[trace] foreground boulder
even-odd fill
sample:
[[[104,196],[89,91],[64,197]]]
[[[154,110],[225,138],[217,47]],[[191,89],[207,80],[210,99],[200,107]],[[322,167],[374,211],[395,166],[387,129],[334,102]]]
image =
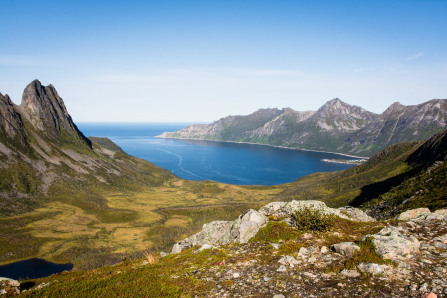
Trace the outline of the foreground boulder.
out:
[[[175,244],[172,249],[171,253],[178,253],[185,249],[198,245],[210,244],[211,245],[217,244],[238,243],[245,243],[258,232],[259,228],[268,222],[268,218],[264,215],[255,210],[251,209],[234,221],[215,221],[203,225],[202,231],[191,236]]]
[[[410,256],[413,253],[418,251],[420,247],[420,242],[414,236],[410,235],[405,235],[398,230],[400,229],[390,226],[384,228],[376,234],[371,235],[367,235],[362,238],[362,241],[365,241],[369,237],[373,237],[373,242],[376,248],[376,252],[384,259],[389,259],[393,260]]]
[[[431,213],[429,209],[427,208],[416,208],[418,209],[414,209],[403,212],[396,217],[396,221],[397,220],[405,221],[414,219],[419,217],[423,215],[427,215]]]
[[[20,282],[16,280],[4,277],[0,277],[0,295],[9,294],[15,294],[20,293]]]
[[[325,203],[320,201],[312,200],[300,201],[294,200],[288,203],[282,202],[273,202],[261,208],[259,212],[267,216],[271,216],[274,218],[284,218],[292,216],[293,214],[302,209],[313,209],[318,210],[325,214],[332,214],[346,219],[350,219],[347,215],[343,214],[341,210],[328,207]]]

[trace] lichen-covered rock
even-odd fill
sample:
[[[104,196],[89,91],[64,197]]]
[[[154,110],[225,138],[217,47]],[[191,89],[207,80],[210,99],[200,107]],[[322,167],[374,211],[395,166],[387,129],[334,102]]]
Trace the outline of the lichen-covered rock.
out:
[[[405,221],[415,219],[421,216],[430,214],[431,213],[429,209],[427,208],[416,208],[418,209],[413,209],[403,212],[396,217],[396,220]]]
[[[343,214],[340,210],[328,207],[327,206],[324,202],[313,200],[300,200],[302,201],[293,200],[285,205],[284,207],[284,211],[290,216],[300,210],[304,208],[314,209],[319,210],[325,214],[332,214],[340,217],[343,218],[349,219],[349,217]]]
[[[360,250],[360,247],[354,243],[352,242],[341,242],[343,243],[333,244],[330,249],[344,256],[351,257],[353,256],[356,251]]]
[[[20,292],[20,282],[16,280],[4,277],[0,277],[0,295],[9,294],[19,294]]]
[[[268,217],[261,213],[255,210],[251,209],[249,211],[242,215],[236,220],[233,223],[231,229],[229,242],[234,242],[245,243],[256,234],[261,226],[268,222]]]
[[[180,241],[173,246],[171,253],[178,253],[185,249],[198,245],[211,244],[209,245],[220,244],[225,244],[230,242],[230,233],[233,222],[229,221],[214,221],[203,225],[202,231]]]
[[[447,220],[447,209],[441,209],[434,211],[434,212],[427,215],[422,218],[418,218],[415,220],[429,220],[427,221],[434,220]]]
[[[376,248],[376,252],[382,257],[386,259],[396,259],[400,257],[405,257],[419,250],[420,246],[420,242],[412,235],[406,235],[400,232],[397,228],[390,226],[384,228],[376,234],[372,235],[367,235],[362,238],[362,241],[369,237],[373,236],[373,241]]]
[[[360,209],[352,207],[346,206],[348,207],[342,207],[337,209],[341,211],[341,212],[345,214],[351,219],[355,221],[366,222],[374,222],[377,220],[370,216]]]
[[[285,202],[272,202],[260,208],[259,212],[265,215],[266,216],[272,216],[278,218],[284,218],[288,216],[284,209],[287,203]]]
[[[381,265],[374,263],[360,263],[357,267],[359,271],[370,274],[375,275],[384,273],[384,270]]]
[[[361,274],[356,270],[349,270],[345,269],[341,271],[340,274],[341,275],[346,277],[350,277],[355,278],[360,276]]]
[[[174,253],[178,253],[185,249],[198,245],[202,245],[207,244],[212,245],[232,243],[245,243],[256,234],[261,226],[268,222],[268,218],[263,214],[255,210],[250,210],[243,214],[235,221],[214,221],[203,225],[202,231],[180,241],[174,245],[171,252]]]
[[[5,285],[12,287],[20,287],[20,282],[16,280],[4,277],[0,277],[0,284]]]

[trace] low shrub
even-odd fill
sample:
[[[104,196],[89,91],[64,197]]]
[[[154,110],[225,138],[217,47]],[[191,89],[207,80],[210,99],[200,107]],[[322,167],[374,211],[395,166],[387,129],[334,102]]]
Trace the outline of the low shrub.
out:
[[[303,207],[294,213],[291,218],[295,225],[299,230],[304,231],[325,232],[331,229],[335,222],[336,216],[332,214],[327,214],[318,209],[311,208],[307,207]]]

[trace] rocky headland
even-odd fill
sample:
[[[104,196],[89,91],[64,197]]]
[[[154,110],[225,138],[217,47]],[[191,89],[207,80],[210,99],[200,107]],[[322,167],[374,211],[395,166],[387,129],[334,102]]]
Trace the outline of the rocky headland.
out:
[[[192,139],[252,143],[298,149],[340,153],[356,156],[370,156],[393,144],[404,141],[426,140],[439,131],[447,127],[447,99],[435,99],[413,106],[405,106],[398,103],[393,104],[381,114],[372,113],[360,107],[348,104],[336,98],[329,101],[318,110],[302,112],[293,110],[289,108],[280,109],[261,109],[247,116],[229,116],[208,124],[193,125],[174,132],[165,132],[158,137],[167,138]]]

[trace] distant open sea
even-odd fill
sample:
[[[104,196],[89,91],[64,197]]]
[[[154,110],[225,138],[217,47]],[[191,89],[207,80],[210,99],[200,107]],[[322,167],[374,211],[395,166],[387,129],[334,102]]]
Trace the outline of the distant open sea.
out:
[[[78,128],[87,136],[108,137],[129,154],[146,160],[172,172],[179,177],[191,180],[210,180],[219,182],[243,185],[273,185],[291,182],[305,175],[317,172],[339,171],[351,167],[351,165],[322,162],[321,159],[344,159],[345,157],[336,154],[304,151],[270,147],[270,146],[218,142],[185,140],[163,139],[154,137],[166,131],[175,131],[190,125],[190,123],[84,123],[77,123]]]

